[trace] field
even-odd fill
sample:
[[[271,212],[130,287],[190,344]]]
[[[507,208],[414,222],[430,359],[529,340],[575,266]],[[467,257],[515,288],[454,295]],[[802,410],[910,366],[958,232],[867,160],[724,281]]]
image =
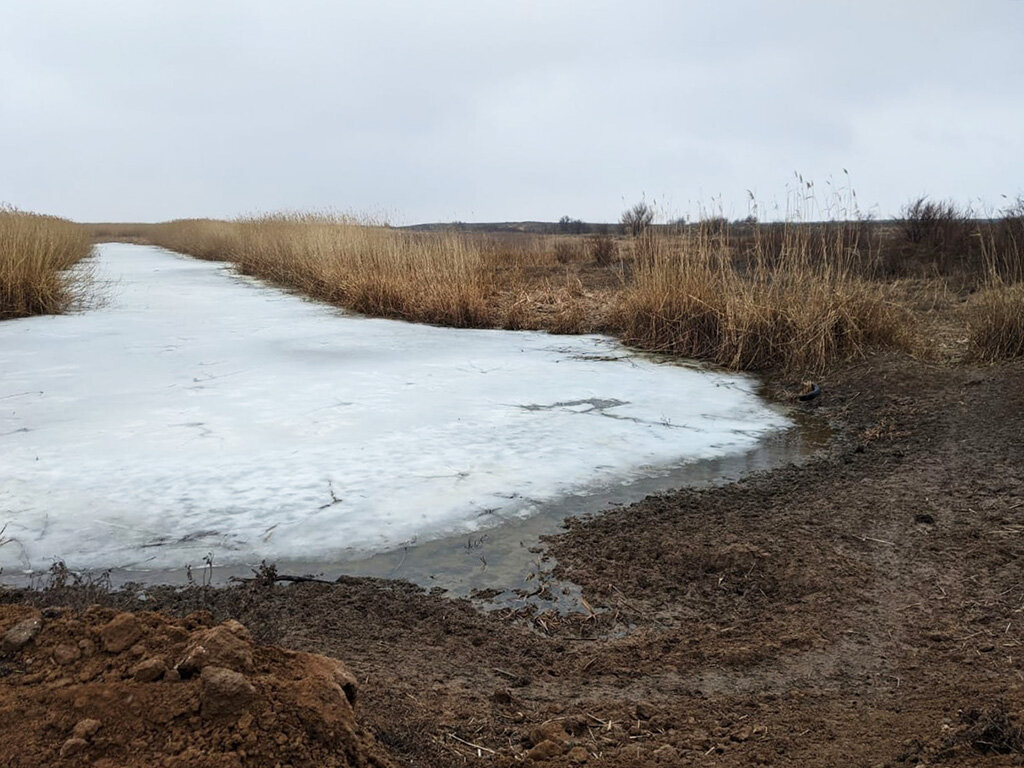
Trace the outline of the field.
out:
[[[92,237],[150,243],[236,264],[241,271],[360,312],[438,324],[611,333],[638,347],[762,373],[766,394],[832,429],[830,446],[808,461],[705,490],[681,489],[571,523],[537,555],[555,559],[554,578],[536,589],[542,606],[488,610],[487,596],[459,601],[400,582],[345,577],[333,583],[290,583],[269,564],[237,586],[111,590],[55,568],[47,589],[0,591],[0,601],[26,608],[101,606],[190,617],[188,631],[230,618],[244,622],[258,642],[341,658],[360,681],[358,720],[397,765],[778,766],[1017,766],[1024,754],[1024,634],[1019,563],[1024,555],[1024,249],[1024,216],[1016,208],[995,219],[974,220],[949,207],[920,202],[898,221],[766,224],[710,220],[686,226],[647,228],[633,236],[396,229],[317,215],[286,215],[229,221],[192,220],[153,225],[89,225]],[[43,658],[31,671],[16,654],[3,661],[4,678],[49,685],[56,700],[77,685]],[[587,610],[566,616],[543,606],[562,579],[581,586]],[[246,733],[207,730],[196,717],[194,742],[239,750]],[[111,740],[94,746],[126,765],[145,765],[132,746]],[[63,725],[39,719],[32,726],[59,748]],[[812,380],[822,395],[806,404],[793,399]],[[109,696],[123,684],[99,676],[89,683]],[[156,747],[172,762],[174,745]]]

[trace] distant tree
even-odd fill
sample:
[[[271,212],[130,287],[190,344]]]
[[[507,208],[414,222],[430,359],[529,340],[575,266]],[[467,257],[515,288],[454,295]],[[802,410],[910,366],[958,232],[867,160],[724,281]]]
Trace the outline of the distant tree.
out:
[[[642,200],[624,212],[620,218],[620,222],[623,228],[626,233],[635,237],[640,235],[652,224],[655,214],[653,209],[646,201]]]
[[[572,218],[567,215],[561,218],[558,223],[558,229],[560,233],[567,234],[583,234],[586,230],[586,225],[582,220]]]

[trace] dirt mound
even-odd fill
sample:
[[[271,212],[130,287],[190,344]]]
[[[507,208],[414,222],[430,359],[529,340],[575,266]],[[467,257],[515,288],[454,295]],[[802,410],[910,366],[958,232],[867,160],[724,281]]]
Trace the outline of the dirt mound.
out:
[[[209,613],[196,613],[178,621],[156,613],[126,613],[95,607],[77,615],[68,610],[49,608],[42,612],[27,607],[2,605],[0,611],[0,763],[5,766],[83,765],[110,768],[166,766],[204,768],[254,766],[381,767],[393,765],[355,720],[356,681],[343,664],[327,657],[254,644],[243,624],[231,620],[215,626]]]

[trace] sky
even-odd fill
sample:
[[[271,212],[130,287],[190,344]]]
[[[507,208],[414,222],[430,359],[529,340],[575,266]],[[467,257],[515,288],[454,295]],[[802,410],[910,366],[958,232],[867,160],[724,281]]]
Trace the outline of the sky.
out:
[[[168,0],[0,0],[0,203],[85,221],[154,221],[193,216],[225,217],[280,210],[328,210],[384,217],[393,222],[555,220],[565,215],[590,221],[615,221],[626,206],[646,198],[665,220],[708,212],[736,218],[749,214],[752,194],[761,218],[850,212],[889,217],[911,198],[926,194],[992,212],[1024,192],[1024,0],[774,1],[453,0],[363,2]]]

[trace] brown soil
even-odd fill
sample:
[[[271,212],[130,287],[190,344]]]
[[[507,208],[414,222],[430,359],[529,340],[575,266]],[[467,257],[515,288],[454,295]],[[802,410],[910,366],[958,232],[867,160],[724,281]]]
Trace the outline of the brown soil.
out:
[[[1020,765],[1024,741],[1019,715],[1024,709],[1024,581],[1024,366],[969,368],[884,356],[851,365],[821,381],[824,395],[811,406],[837,434],[832,449],[809,463],[756,475],[721,488],[665,494],[579,522],[547,543],[561,577],[581,585],[593,614],[565,616],[526,610],[492,612],[402,583],[344,578],[336,584],[248,585],[227,589],[156,590],[102,594],[90,590],[8,591],[0,601],[39,606],[100,600],[119,609],[159,609],[178,616],[206,609],[218,620],[239,619],[263,642],[344,659],[360,680],[359,718],[398,764],[421,766],[539,763],[548,765],[885,766]],[[74,721],[61,713],[56,724],[36,738],[58,751]],[[203,722],[190,713],[162,728],[172,730]],[[13,690],[9,671],[2,684],[8,702]],[[46,696],[66,696],[53,680]],[[258,755],[245,765],[274,765]]]
[[[0,764],[11,768],[55,765],[138,768],[157,766],[201,768],[232,768],[247,765],[313,765],[339,768],[392,766],[354,719],[356,681],[342,664],[326,657],[253,644],[247,629],[234,620],[214,627],[209,613],[198,613],[177,621],[155,613],[121,613],[96,606],[78,614],[52,608],[41,611],[26,606],[0,606],[0,732]]]

